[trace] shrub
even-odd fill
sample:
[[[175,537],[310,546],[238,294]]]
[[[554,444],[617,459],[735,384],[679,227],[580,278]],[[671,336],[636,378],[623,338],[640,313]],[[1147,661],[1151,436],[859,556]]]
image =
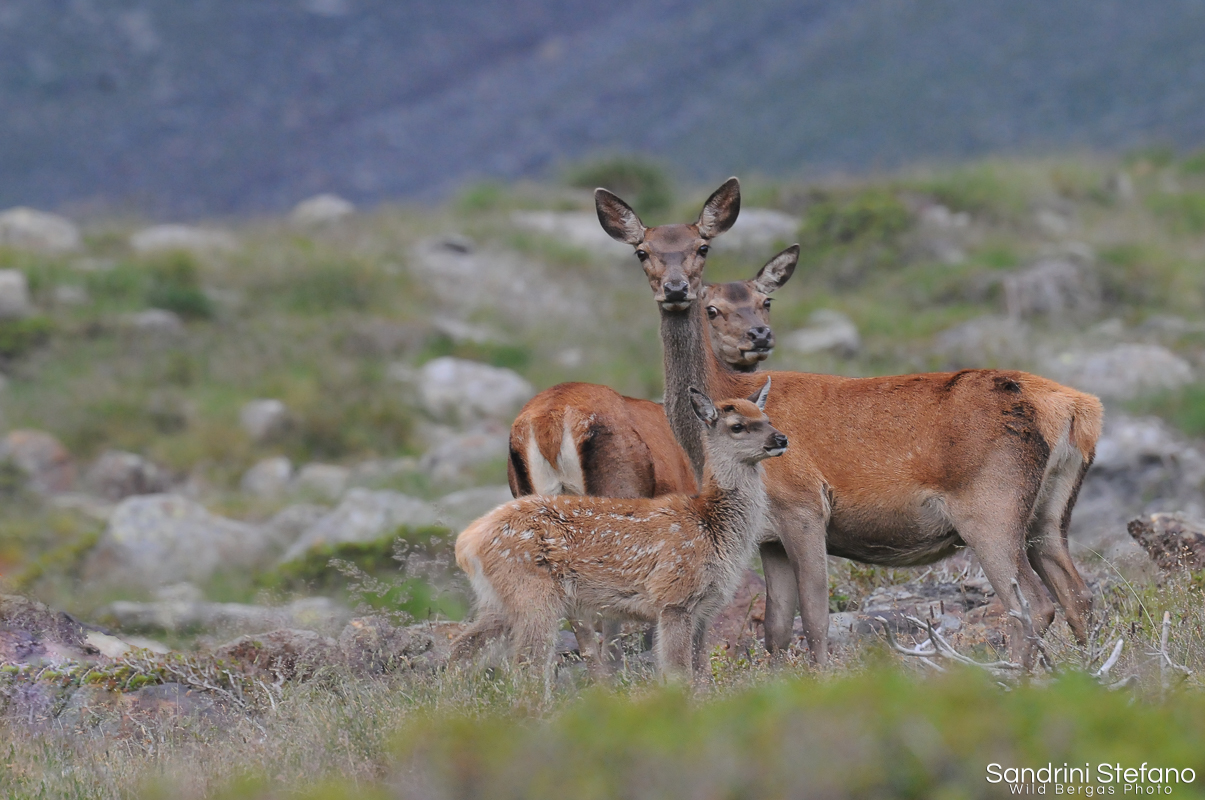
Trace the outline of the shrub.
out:
[[[0,357],[9,358],[18,358],[48,341],[54,329],[52,320],[43,316],[34,316],[21,319],[0,320]]]
[[[572,186],[585,189],[603,187],[623,197],[646,222],[669,210],[673,202],[672,186],[668,174],[658,165],[648,160],[634,156],[617,156],[569,168],[565,182]]]
[[[150,261],[147,266],[149,282],[145,297],[147,305],[175,312],[185,318],[202,319],[211,317],[213,313],[212,302],[201,289],[197,262],[191,254],[183,251],[175,251],[158,257]]]

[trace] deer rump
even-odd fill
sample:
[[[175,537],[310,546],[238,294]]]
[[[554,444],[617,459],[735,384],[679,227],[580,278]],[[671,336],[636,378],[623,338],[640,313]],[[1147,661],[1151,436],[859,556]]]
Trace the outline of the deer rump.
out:
[[[650,401],[626,397],[608,388],[592,384],[563,383],[541,393],[523,408],[511,429],[508,464],[508,482],[513,496],[587,495],[620,498],[652,497],[667,494],[693,494],[698,490],[691,465],[673,435],[662,407]]]

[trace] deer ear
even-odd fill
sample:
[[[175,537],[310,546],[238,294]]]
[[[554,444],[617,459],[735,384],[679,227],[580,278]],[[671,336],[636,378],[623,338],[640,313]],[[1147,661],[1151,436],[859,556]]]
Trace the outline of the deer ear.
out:
[[[702,210],[696,223],[702,238],[711,239],[730,229],[737,219],[740,209],[740,186],[737,178],[731,177],[709,197]]]
[[[748,397],[748,400],[756,405],[760,410],[764,412],[771,385],[771,378],[767,377],[767,380],[763,387],[752,395]]]
[[[595,192],[596,209],[599,220],[604,230],[615,240],[635,246],[643,242],[646,228],[631,207],[613,193],[603,188],[597,188]]]
[[[709,426],[714,425],[718,418],[718,413],[710,399],[707,395],[692,387],[689,390],[690,400],[695,413],[702,422]]]
[[[796,244],[789,247],[774,257],[763,266],[753,281],[756,288],[764,294],[769,294],[782,287],[791,277],[797,265],[800,252],[800,245]]]

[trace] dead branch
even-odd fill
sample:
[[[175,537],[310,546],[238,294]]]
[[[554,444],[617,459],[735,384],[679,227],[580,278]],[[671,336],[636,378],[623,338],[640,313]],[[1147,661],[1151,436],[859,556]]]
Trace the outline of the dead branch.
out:
[[[1041,638],[1036,634],[1033,624],[1030,605],[1020,588],[1018,581],[1014,578],[1011,583],[1021,611],[1010,610],[1009,615],[1021,622],[1024,637],[1026,641],[1032,643],[1039,655],[1041,663],[1052,672],[1056,671],[1053,660],[1050,656]]]
[[[980,662],[958,653],[956,649],[936,631],[931,621],[926,622],[911,616],[905,617],[908,621],[927,631],[929,639],[913,648],[907,648],[899,643],[886,619],[880,616],[878,620],[884,623],[884,629],[889,646],[895,651],[908,656],[918,658],[929,667],[944,672],[944,668],[931,659],[936,657],[946,659],[959,664],[985,669],[994,674],[1010,670],[1019,670],[1021,666],[1008,661]]]

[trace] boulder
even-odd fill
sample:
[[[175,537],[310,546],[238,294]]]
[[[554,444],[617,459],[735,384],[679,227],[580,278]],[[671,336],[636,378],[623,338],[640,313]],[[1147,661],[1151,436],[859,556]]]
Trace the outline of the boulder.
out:
[[[355,211],[355,206],[349,201],[336,195],[327,193],[317,195],[302,201],[295,206],[289,217],[291,223],[300,227],[312,227],[335,223],[352,215]]]
[[[409,666],[414,659],[432,650],[435,641],[427,626],[396,627],[379,616],[357,618],[350,620],[338,637],[338,649],[344,662],[355,673],[368,675],[388,673]]]
[[[26,276],[22,271],[14,269],[0,269],[0,319],[15,319],[27,316],[32,312]]]
[[[846,315],[831,309],[818,309],[810,315],[808,326],[784,335],[781,340],[783,346],[798,353],[807,354],[829,351],[848,357],[855,355],[860,350],[861,340],[856,326]]]
[[[16,207],[0,213],[0,246],[31,250],[49,253],[59,253],[78,249],[82,240],[78,228],[69,220],[57,215],[23,207]]]
[[[1043,372],[1053,378],[1081,390],[1112,400],[1127,400],[1146,394],[1176,389],[1195,380],[1194,371],[1187,361],[1161,345],[1153,344],[1121,344],[1104,350],[1072,350],[1044,359]]]
[[[797,240],[801,221],[798,217],[773,209],[749,207],[742,208],[736,222],[729,231],[714,240],[714,246],[720,250],[764,251],[777,246],[783,246]],[[630,246],[626,246],[630,255],[631,251]],[[596,219],[595,226],[599,227]]]
[[[1017,318],[1000,316],[981,316],[944,330],[935,336],[934,352],[943,359],[947,368],[952,369],[994,367],[1016,367],[1030,355],[1029,326]]]
[[[282,456],[260,460],[244,474],[240,482],[240,488],[244,493],[261,498],[274,498],[283,495],[289,487],[293,472],[290,460]]]
[[[234,236],[228,232],[177,224],[167,224],[149,227],[130,236],[130,246],[136,252],[142,254],[178,250],[187,251],[200,254],[214,252],[228,252],[237,249],[238,243]]]
[[[402,526],[425,526],[437,523],[436,510],[430,503],[392,491],[373,491],[361,488],[354,488],[348,492],[336,508],[323,516],[300,536],[288,549],[282,559],[282,563],[302,558],[311,550],[318,547],[355,543],[365,544],[377,541],[393,533]]]
[[[541,234],[567,245],[591,252],[620,257],[633,255],[631,246],[614,240],[603,230],[595,213],[588,212],[524,211],[514,211],[511,216],[512,223],[519,229]]]
[[[58,650],[81,651],[85,646],[86,629],[77,620],[62,612],[56,612],[41,603],[21,596],[0,594],[0,663],[25,663],[36,657],[44,657]]]
[[[57,438],[46,432],[34,430],[13,430],[0,441],[0,462],[10,463],[26,476],[28,488],[38,493],[49,494],[69,491],[75,482],[76,470],[71,455]]]
[[[498,423],[477,426],[464,433],[450,435],[441,439],[424,454],[419,461],[418,468],[437,482],[452,482],[463,479],[474,467],[505,459],[509,451],[509,430]]]
[[[291,416],[288,409],[282,401],[275,399],[256,399],[244,405],[240,412],[240,424],[256,443],[267,442],[285,433],[291,425]]]
[[[1070,314],[1082,317],[1098,313],[1102,303],[1102,291],[1100,282],[1090,264],[1080,260],[1056,257],[1044,259],[1026,268],[1007,275],[1003,280],[1006,308],[1009,316],[1021,318],[1042,315],[1052,316]]]
[[[439,522],[453,531],[460,531],[470,523],[500,505],[513,499],[509,487],[504,485],[471,488],[451,493],[435,501]]]
[[[421,403],[425,410],[437,418],[464,421],[479,419],[509,420],[534,393],[533,386],[512,370],[454,357],[441,357],[428,362],[418,372],[417,379]]]
[[[63,284],[55,287],[52,294],[55,305],[62,306],[81,306],[86,305],[92,301],[86,289],[83,287],[71,284]]]
[[[314,504],[297,504],[288,506],[278,512],[264,524],[264,529],[276,548],[282,551],[299,538],[302,534],[330,511],[330,507]]]
[[[1205,524],[1187,519],[1182,514],[1156,513],[1143,518],[1132,519],[1127,526],[1128,532],[1148,554],[1159,568],[1168,573],[1184,569],[1197,570],[1205,569]]]
[[[115,502],[130,496],[161,493],[167,490],[171,483],[170,474],[138,454],[120,451],[106,451],[94,462],[85,475],[84,483],[88,491],[100,497]]]
[[[184,333],[185,327],[183,320],[177,313],[168,310],[151,308],[125,316],[124,321],[128,328],[138,333],[156,336],[174,337]]]
[[[238,662],[268,676],[273,681],[304,679],[310,677],[323,668],[335,664],[338,660],[338,648],[334,639],[308,630],[283,628],[259,634],[242,636],[217,648],[213,654],[218,659]]]
[[[150,587],[186,580],[204,581],[218,569],[256,566],[271,556],[272,542],[263,528],[217,516],[190,500],[172,493],[129,497],[116,506],[106,529],[85,564],[85,575],[91,580]]]
[[[308,496],[330,501],[337,501],[347,489],[351,474],[348,468],[335,465],[313,463],[302,466],[292,484],[294,490]]]

